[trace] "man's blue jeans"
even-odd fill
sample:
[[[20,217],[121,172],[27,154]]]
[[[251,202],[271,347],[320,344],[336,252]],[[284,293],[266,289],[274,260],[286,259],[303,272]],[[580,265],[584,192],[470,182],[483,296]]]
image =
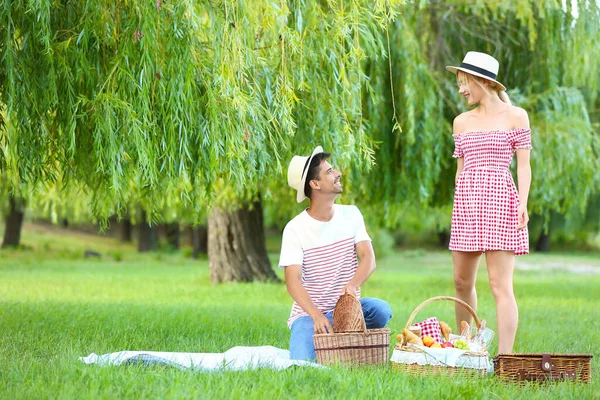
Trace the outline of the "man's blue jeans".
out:
[[[315,334],[313,321],[311,317],[307,316],[302,316],[295,320],[291,327],[290,350],[290,358],[293,360],[308,360],[313,361],[316,359],[316,355],[312,336]],[[369,329],[384,328],[392,316],[391,308],[387,302],[376,298],[361,298],[360,301],[367,328]],[[333,325],[332,316],[333,310],[325,314],[325,315]]]

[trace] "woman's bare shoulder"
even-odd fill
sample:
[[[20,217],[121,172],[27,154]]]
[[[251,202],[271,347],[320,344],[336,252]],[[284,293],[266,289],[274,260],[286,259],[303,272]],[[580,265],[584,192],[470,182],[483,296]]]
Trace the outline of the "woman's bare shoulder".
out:
[[[527,111],[522,108],[515,106],[511,106],[508,111],[508,115],[511,122],[511,125],[515,128],[529,128],[530,126],[528,115]]]
[[[457,134],[463,132],[468,124],[468,121],[472,118],[473,114],[472,110],[468,111],[467,111],[460,114],[456,117],[455,118],[453,122],[453,134]]]

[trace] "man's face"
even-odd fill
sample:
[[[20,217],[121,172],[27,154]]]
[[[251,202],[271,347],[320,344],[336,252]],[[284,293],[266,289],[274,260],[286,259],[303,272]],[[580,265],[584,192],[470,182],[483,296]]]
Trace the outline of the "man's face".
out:
[[[321,162],[319,176],[320,180],[318,182],[319,188],[323,194],[328,193],[332,193],[339,194],[343,192],[343,188],[341,182],[341,173],[333,168],[326,160],[325,160]]]

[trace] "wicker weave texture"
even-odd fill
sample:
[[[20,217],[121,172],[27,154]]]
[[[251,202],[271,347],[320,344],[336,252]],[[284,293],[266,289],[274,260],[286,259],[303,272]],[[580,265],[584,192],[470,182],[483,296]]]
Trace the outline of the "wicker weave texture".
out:
[[[407,373],[416,376],[441,375],[464,376],[484,376],[487,374],[486,370],[467,368],[439,366],[400,363],[392,362],[392,369],[403,373]]]
[[[384,364],[388,363],[390,342],[390,328],[383,328],[381,329],[372,329],[365,332],[348,333],[316,334],[313,337],[318,364],[332,364],[341,363],[361,365]]]
[[[542,381],[548,381],[542,378],[549,376],[549,373],[542,369],[542,354],[502,354],[494,357],[494,373],[502,379],[516,382],[520,381],[521,374],[520,371],[524,370],[543,379]],[[550,354],[551,359],[555,366],[551,374],[556,375],[563,373],[575,372],[575,381],[583,383],[587,383],[591,382],[591,361],[592,355],[586,354]]]
[[[366,326],[360,301],[354,296],[350,294],[341,295],[336,304],[333,315],[333,329],[335,333],[356,332],[362,332],[366,331]]]

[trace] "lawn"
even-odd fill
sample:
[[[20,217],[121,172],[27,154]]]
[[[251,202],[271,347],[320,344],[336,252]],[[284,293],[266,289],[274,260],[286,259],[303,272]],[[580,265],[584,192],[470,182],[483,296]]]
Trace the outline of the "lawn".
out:
[[[591,254],[535,254],[517,260],[528,268],[516,270],[515,285],[521,318],[515,351],[525,352],[591,353],[593,382],[588,385],[565,383],[544,386],[528,385],[521,387],[500,382],[492,376],[478,379],[405,376],[391,370],[389,366],[350,369],[338,368],[323,370],[297,368],[277,372],[269,370],[206,373],[162,367],[100,367],[81,363],[77,357],[126,350],[143,350],[185,352],[222,352],[232,347],[270,345],[287,349],[290,332],[285,324],[292,303],[283,284],[229,284],[214,286],[210,284],[207,261],[194,261],[178,253],[137,254],[133,247],[111,239],[28,225],[23,235],[25,250],[1,250],[0,256],[0,398],[15,398],[245,398],[273,399],[278,398],[482,398],[560,398],[587,399],[600,397],[599,373],[600,351],[600,256]],[[403,328],[411,312],[424,300],[433,296],[453,294],[450,253],[419,250],[402,250],[378,263],[378,269],[363,289],[363,296],[384,298],[392,307],[394,314],[389,326],[394,335]],[[483,267],[478,278],[479,314],[495,330],[495,310]],[[416,318],[423,319],[433,315],[454,325],[452,302],[438,302],[426,307]],[[103,253],[102,260],[82,258],[87,247]],[[269,242],[274,264],[276,257],[276,239]],[[574,273],[567,268],[586,266],[584,273]]]

